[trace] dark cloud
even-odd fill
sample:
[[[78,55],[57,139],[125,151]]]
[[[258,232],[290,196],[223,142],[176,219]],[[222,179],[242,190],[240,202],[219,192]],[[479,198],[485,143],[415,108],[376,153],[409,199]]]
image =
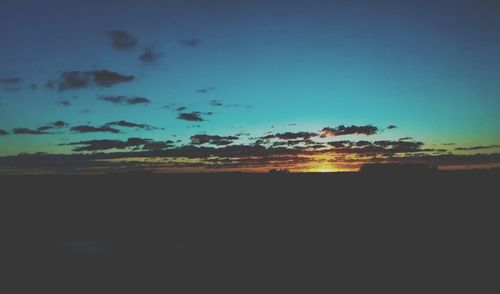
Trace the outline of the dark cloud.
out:
[[[196,92],[197,93],[205,94],[210,92],[216,90],[216,87],[211,86],[206,88],[197,89]]]
[[[334,137],[336,136],[361,134],[364,135],[373,135],[377,133],[378,132],[378,128],[374,126],[370,125],[360,126],[354,126],[356,125],[348,126],[341,125],[335,128],[326,127],[321,130],[320,135],[322,138],[329,137]]]
[[[127,104],[131,105],[142,104],[149,104],[152,102],[148,99],[143,97],[131,97],[131,98],[124,96],[103,96],[98,99],[115,104]]]
[[[400,138],[399,141],[413,140],[413,138],[411,137],[402,137],[404,138]]]
[[[2,129],[0,129],[0,136],[4,136],[10,134],[8,132]]]
[[[50,131],[67,127],[70,125],[62,121],[54,121],[56,122],[49,123],[36,129],[22,128],[15,128],[13,131],[14,134],[31,135],[35,135],[54,134]]]
[[[205,119],[201,116],[204,115],[212,115],[212,112],[209,112],[205,113],[197,111],[192,111],[194,112],[186,113],[178,113],[180,114],[176,117],[181,120],[192,121],[200,121],[198,122],[205,121]]]
[[[47,130],[58,129],[62,128],[67,127],[70,125],[68,124],[63,121],[59,120],[52,123],[47,124],[44,126],[38,128],[38,130],[46,131]]]
[[[156,169],[164,170],[166,168],[195,168],[199,170],[256,168],[277,167],[294,167],[298,165],[309,165],[316,162],[315,155],[322,154],[328,154],[328,150],[316,150],[305,153],[300,150],[281,148],[266,148],[259,146],[234,145],[222,147],[204,147],[188,146],[169,148],[162,150],[148,150],[138,143],[148,143],[145,139],[132,139],[126,141],[110,140],[102,140],[84,141],[66,144],[70,146],[81,146],[74,149],[80,152],[93,152],[105,150],[118,149],[123,151],[117,152],[82,154],[56,155],[39,153],[35,154],[21,154],[14,156],[0,157],[1,172],[6,173],[40,172],[73,173],[86,173],[122,171],[148,171]],[[363,157],[349,158],[341,156],[335,158],[337,164],[341,164],[355,168],[367,163],[422,163],[440,166],[468,166],[486,164],[500,164],[500,153],[490,154],[458,155],[453,154],[427,155],[414,154],[410,156],[398,157]],[[162,160],[145,160],[139,161],[111,160],[126,158],[162,158]],[[175,160],[179,158],[185,158],[200,159],[195,161]],[[124,149],[136,150],[134,153]],[[167,140],[166,145],[172,146]]]
[[[0,84],[16,85],[21,83],[22,81],[22,79],[18,77],[10,77],[6,78],[0,79]]]
[[[64,146],[80,146],[73,149],[73,151],[77,152],[90,151],[90,152],[97,151],[103,151],[113,149],[128,149],[135,150],[157,151],[165,149],[173,146],[174,142],[169,140],[170,141],[154,141],[150,139],[134,138],[130,138],[126,141],[116,140],[110,140],[106,139],[102,140],[94,140],[74,142],[67,144],[61,144]]]
[[[436,151],[432,150],[422,149],[423,145],[423,142],[411,141],[394,141],[384,140],[372,142],[366,141],[335,141],[326,143],[330,146],[333,147],[332,151],[339,153],[362,154],[370,154],[389,155],[401,153],[410,153],[428,151]]]
[[[481,146],[463,147],[459,147],[455,148],[455,150],[460,151],[479,150],[487,149],[500,148],[500,145],[490,145],[486,146]]]
[[[50,132],[44,131],[37,129],[36,130],[25,128],[15,128],[13,131],[14,134],[25,135],[38,135],[47,134],[51,134]]]
[[[155,52],[153,48],[145,48],[143,53],[139,56],[139,60],[142,62],[147,63],[153,63],[157,61],[161,56],[161,54],[156,52]]]
[[[177,108],[176,107],[175,111],[180,112],[188,109],[187,108],[186,106],[181,106]]]
[[[386,128],[389,129],[395,129],[398,127],[394,125],[390,125]]]
[[[91,78],[88,72],[72,71],[68,71],[70,72],[65,72],[61,74],[61,76],[59,84],[59,91],[62,91],[70,89],[75,89],[84,88],[88,87],[90,78]]]
[[[102,132],[117,133],[121,132],[117,129],[113,128],[108,125],[97,127],[86,125],[78,125],[80,126],[75,126],[70,129],[71,131],[79,133],[87,133]]]
[[[234,141],[239,139],[238,137],[234,136],[223,136],[213,135],[199,134],[190,137],[191,143],[193,145],[199,145],[208,144],[220,146],[232,144]]]
[[[224,101],[214,99],[209,101],[209,105],[215,107],[219,107],[234,108],[243,107],[250,108],[250,106],[249,105],[233,104],[225,104]],[[202,92],[199,93],[205,93],[207,92],[203,92],[204,90],[198,90]]]
[[[219,100],[210,100],[209,104],[212,106],[224,106],[224,105],[223,101]]]
[[[58,87],[59,91],[62,91],[74,89],[80,89],[89,87],[93,86],[104,87],[110,87],[116,84],[120,83],[129,82],[135,80],[133,75],[128,76],[107,70],[97,70],[93,71],[73,71],[63,72],[58,83]],[[52,81],[48,81],[46,85],[49,85],[53,86]]]
[[[335,148],[339,148],[352,147],[352,142],[350,141],[336,141],[332,142],[328,142],[327,144]],[[363,146],[362,147],[371,145],[371,143],[367,141],[365,145],[365,141],[358,146]],[[359,145],[355,145],[357,146]]]
[[[267,140],[275,138],[281,140],[287,140],[302,139],[307,140],[313,137],[319,136],[317,135],[319,134],[312,132],[284,132],[286,133],[271,134],[263,137],[261,138]]]
[[[135,97],[127,99],[127,103],[131,105],[140,104],[149,104],[152,102],[148,99],[143,97]]]
[[[135,47],[138,43],[137,39],[131,35],[127,32],[122,30],[113,30],[115,31],[110,31],[106,34],[110,37],[112,45],[115,49],[131,49]]]
[[[126,121],[122,120],[118,121],[112,122],[105,124],[108,126],[115,126],[122,127],[135,128],[148,130],[152,130],[156,129],[155,127],[145,124],[139,124]]]
[[[358,147],[362,147],[371,146],[372,144],[372,143],[368,141],[362,141],[364,140],[355,142],[354,146]],[[341,141],[344,142],[346,141]]]
[[[194,48],[198,47],[202,45],[202,41],[198,39],[194,38],[192,39],[188,39],[180,40],[179,43],[185,46],[189,47]]]
[[[64,101],[58,101],[57,104],[63,106],[70,106],[71,104],[71,102],[67,100],[62,100]]]
[[[92,71],[90,72],[94,79],[94,82],[99,86],[106,87],[110,87],[118,83],[129,82],[133,80],[134,80],[134,76],[130,75],[130,76],[123,75],[118,73],[106,70],[95,70],[97,71]]]
[[[122,104],[126,103],[127,97],[123,96],[103,96],[98,99],[115,104]]]

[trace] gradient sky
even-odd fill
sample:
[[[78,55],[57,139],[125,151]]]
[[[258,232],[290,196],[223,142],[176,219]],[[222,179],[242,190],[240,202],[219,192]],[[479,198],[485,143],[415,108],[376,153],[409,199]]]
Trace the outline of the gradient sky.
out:
[[[155,141],[173,140],[176,147],[194,145],[191,136],[199,134],[233,136],[244,133],[233,144],[249,145],[266,135],[288,132],[319,132],[326,127],[376,125],[376,133],[335,136],[329,140],[372,141],[406,139],[424,143],[421,149],[434,149],[434,153],[463,155],[482,154],[498,155],[500,138],[500,2],[492,0],[347,1],[343,0],[277,1],[212,0],[124,1],[2,0],[0,15],[0,127],[6,134],[0,136],[0,156],[14,156],[20,153],[79,154],[70,143],[94,140],[126,140],[130,138],[146,138]],[[125,76],[134,76],[134,80],[105,86],[93,84],[83,88],[59,90],[65,72],[90,72],[104,69]],[[119,133],[101,132],[81,133],[70,128],[85,125],[97,127],[120,120],[153,126],[158,129],[119,128]],[[115,48],[109,32],[120,30],[137,40],[137,44],[128,48]],[[14,128],[36,129],[57,121],[66,122],[64,127],[50,130],[50,134],[15,134]],[[151,103],[129,105],[126,101],[120,104],[98,99],[107,96],[146,97]],[[181,113],[188,114],[198,110],[205,121],[187,121],[179,118]],[[332,160],[307,170],[337,170]],[[498,164],[498,157],[493,157],[476,163]],[[139,59],[144,52],[151,53],[149,62]],[[98,151],[108,152],[133,150],[122,148]],[[53,81],[53,89],[46,87],[47,81]]]

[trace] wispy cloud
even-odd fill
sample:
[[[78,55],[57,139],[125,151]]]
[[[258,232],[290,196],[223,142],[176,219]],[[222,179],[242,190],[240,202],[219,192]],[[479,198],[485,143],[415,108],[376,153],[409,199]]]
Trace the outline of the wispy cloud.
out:
[[[218,88],[211,86],[210,87],[202,88],[196,90],[196,93],[204,94],[208,93],[212,91],[214,91]]]
[[[200,47],[202,45],[202,41],[198,39],[194,38],[190,39],[187,39],[179,40],[179,43],[183,45],[188,47],[195,48]]]
[[[240,139],[236,136],[221,136],[215,135],[197,134],[199,135],[194,135],[190,137],[191,144],[194,145],[199,145],[208,144],[220,146],[228,145],[233,143],[234,141]]]
[[[116,96],[101,96],[103,97],[99,97],[99,100],[105,101],[114,104],[122,104],[120,105],[126,104],[130,105],[145,104],[150,104],[151,102],[150,100],[144,97],[136,97]]]
[[[194,112],[186,113],[178,113],[180,114],[176,117],[181,120],[192,121],[199,121],[197,122],[205,121],[205,119],[203,117],[203,115],[210,115],[214,114],[211,112],[207,112],[205,113],[197,111],[192,111]]]
[[[110,87],[117,84],[122,83],[130,82],[134,80],[134,76],[130,75],[123,75],[119,73],[107,70],[96,70],[92,71],[71,71],[63,72],[60,77],[58,84],[59,91],[72,90],[86,88],[95,86],[96,87]],[[51,81],[48,82],[48,84],[53,86]]]
[[[68,124],[63,121],[55,121],[55,122],[44,125],[35,129],[23,128],[15,128],[13,131],[14,134],[21,135],[38,135],[53,134],[52,130],[64,128],[69,126],[69,124]]]
[[[153,48],[145,48],[143,52],[139,57],[139,60],[144,63],[153,63],[157,61],[162,55],[154,50]]]
[[[126,121],[122,120],[119,121],[112,122],[105,124],[108,126],[124,127],[128,128],[132,128],[148,130],[153,130],[158,128],[145,124],[139,124]]]
[[[80,141],[60,145],[67,146],[80,146],[73,149],[73,151],[78,152],[91,151],[102,151],[114,149],[130,149],[134,151],[141,150],[151,151],[162,150],[173,146],[174,142],[169,140],[167,141],[155,141],[150,139],[136,138],[130,138],[125,141],[119,140],[110,140],[106,139],[102,140],[96,140]]]
[[[120,133],[120,131],[107,125],[96,127],[88,125],[80,125],[76,126],[70,128],[71,131],[78,133],[90,133],[103,132],[116,133]]]
[[[111,40],[111,42],[112,46],[116,49],[123,50],[135,48],[138,43],[137,39],[127,32],[123,30],[114,30],[106,33]]]
[[[479,150],[487,149],[500,148],[500,145],[490,145],[486,146],[481,146],[463,147],[459,147],[455,148],[455,150],[460,151]]]

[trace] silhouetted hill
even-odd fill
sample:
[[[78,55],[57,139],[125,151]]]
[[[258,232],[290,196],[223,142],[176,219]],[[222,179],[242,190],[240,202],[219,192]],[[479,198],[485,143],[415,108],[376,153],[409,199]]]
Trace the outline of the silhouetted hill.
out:
[[[436,166],[425,164],[409,164],[385,163],[383,164],[365,164],[361,167],[360,172],[365,173],[376,175],[385,174],[425,174],[438,172],[438,167]]]
[[[497,191],[498,171],[477,171],[473,172],[438,172],[426,177],[415,177],[410,174],[389,177],[368,173],[310,174],[283,173],[277,176],[266,174],[160,175],[51,176],[1,177],[2,264],[9,269],[7,278],[17,277],[22,280],[66,291],[77,288],[99,293],[136,289],[141,292],[172,291],[190,293],[210,289],[233,293],[249,289],[268,289],[262,292],[294,290],[315,292],[335,284],[334,289],[343,289],[348,293],[383,288],[392,293],[427,289],[436,282],[438,289],[450,289],[450,285],[457,285],[466,292],[482,292],[485,288],[484,277],[493,274],[486,266],[492,263],[499,244],[496,237],[498,218]],[[105,283],[105,288],[94,289],[98,283]]]

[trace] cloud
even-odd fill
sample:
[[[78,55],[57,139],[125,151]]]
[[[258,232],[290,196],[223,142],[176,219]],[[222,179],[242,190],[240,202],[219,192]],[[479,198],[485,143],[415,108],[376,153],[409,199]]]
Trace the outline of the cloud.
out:
[[[224,106],[224,105],[223,101],[219,100],[210,100],[209,103],[211,106]]]
[[[392,155],[400,153],[411,153],[427,151],[437,151],[439,150],[427,149],[422,149],[423,145],[423,142],[413,141],[398,141],[382,140],[380,141],[371,142],[367,141],[338,141],[328,142],[327,144],[332,147],[334,152],[341,153],[357,154],[388,155]]]
[[[328,142],[327,144],[335,148],[349,148],[352,146],[352,142],[348,141],[336,141],[332,142]],[[358,146],[363,147],[368,146],[372,143],[368,142],[365,141]]]
[[[177,108],[176,107],[175,111],[180,112],[188,109],[187,108],[186,106],[181,106]]]
[[[455,148],[455,150],[460,151],[479,150],[487,149],[500,148],[500,145],[490,145],[486,146],[481,146],[463,147],[459,147]]]
[[[131,75],[130,76],[124,75],[114,72],[107,70],[95,70],[93,71],[73,71],[63,72],[60,77],[58,84],[59,91],[79,89],[95,86],[100,87],[110,87],[116,84],[121,83],[133,81],[135,77]],[[52,81],[48,81],[46,85],[50,85],[53,86]]]
[[[34,130],[26,128],[15,128],[13,131],[14,134],[25,135],[38,135],[47,134],[51,134],[50,132],[44,131],[38,129]]]
[[[194,48],[198,47],[202,45],[202,41],[198,39],[194,38],[193,39],[189,39],[179,40],[179,43],[185,46],[189,47]]]
[[[312,132],[286,132],[284,133],[272,134],[262,137],[262,139],[267,140],[275,138],[281,140],[287,140],[302,139],[307,140],[313,137],[319,136],[317,135],[319,134]]]
[[[194,112],[186,113],[178,113],[180,114],[176,117],[181,120],[192,121],[200,121],[198,122],[205,121],[205,119],[201,116],[204,115],[212,115],[212,112],[209,112],[205,113],[197,111],[192,111]]]
[[[106,33],[110,37],[112,46],[116,49],[124,50],[134,48],[138,43],[137,39],[131,35],[127,32],[122,30],[113,30]]]
[[[6,78],[0,79],[0,84],[16,85],[21,83],[22,81],[22,79],[18,77],[10,77]]]
[[[123,75],[118,73],[106,70],[98,70],[89,72],[93,77],[95,82],[98,86],[106,87],[110,87],[118,83],[129,82],[133,80],[134,80],[134,76],[130,75],[130,76]]]
[[[112,122],[105,124],[108,126],[115,126],[122,127],[135,128],[149,130],[151,130],[158,129],[154,127],[146,124],[139,124],[126,121],[122,120],[118,121]]]
[[[211,87],[197,89],[196,92],[197,93],[204,94],[208,93],[217,89],[216,87],[210,86]]]
[[[139,56],[139,60],[142,62],[147,63],[152,63],[157,61],[161,56],[161,54],[156,52],[151,48],[145,48],[143,53]]]
[[[103,96],[98,99],[115,104],[127,104],[131,105],[144,104],[149,104],[152,102],[148,99],[143,97],[133,97],[129,98],[125,96]]]
[[[45,125],[46,126],[39,127],[38,130],[45,130],[58,129],[62,128],[67,127],[70,125],[68,124],[63,121],[59,120]]]
[[[326,127],[324,128],[320,131],[320,137],[323,138],[328,137],[332,137],[346,135],[362,134],[365,135],[373,135],[377,133],[378,132],[378,128],[374,126],[370,125],[360,126],[354,126],[356,125],[348,126],[341,125],[335,128]]]
[[[192,145],[199,145],[208,144],[220,146],[232,144],[234,141],[239,139],[238,137],[234,136],[223,136],[213,135],[200,134],[192,136],[191,135],[190,140]]]
[[[71,102],[67,100],[62,100],[64,101],[58,101],[57,104],[63,106],[70,106],[71,104]]]
[[[3,136],[8,135],[10,134],[6,131],[2,129],[0,129],[0,136]]]
[[[143,97],[135,97],[127,99],[127,103],[131,105],[142,104],[149,104],[152,102],[148,99]]]
[[[140,143],[148,143],[146,139],[132,139],[126,141],[112,140],[97,140],[76,142],[62,145],[78,146],[74,149],[80,152],[95,152],[90,154],[45,154],[41,153],[31,154],[21,154],[14,156],[0,157],[0,173],[43,173],[50,172],[63,174],[76,173],[86,173],[122,171],[184,171],[183,168],[193,168],[201,172],[209,170],[258,168],[263,169],[288,167],[292,170],[298,166],[307,167],[324,163],[317,159],[317,155],[325,154],[335,159],[335,164],[355,169],[367,163],[423,163],[442,167],[453,166],[496,165],[500,164],[500,153],[490,154],[459,155],[453,154],[429,155],[414,154],[410,156],[398,157],[356,157],[340,155],[328,150],[316,150],[305,152],[300,150],[281,148],[265,148],[261,146],[232,145],[221,147],[207,147],[185,146],[172,148],[172,144],[164,142],[171,147],[163,150],[147,150]],[[122,151],[104,153],[95,151],[109,150],[116,148]],[[176,160],[180,158],[198,159],[196,160]],[[151,157],[160,160],[146,160]],[[133,160],[135,158],[143,160]]]
[[[398,127],[394,125],[390,125],[386,128],[389,129],[395,129]]]
[[[50,132],[52,130],[64,128],[70,125],[68,124],[63,121],[54,121],[56,122],[49,123],[36,129],[22,128],[15,128],[13,131],[14,134],[23,135],[37,135],[52,134],[54,133]]]
[[[215,107],[220,107],[233,108],[244,107],[248,109],[250,106],[249,105],[233,104],[225,104],[224,101],[220,100],[219,100],[214,99],[209,101],[209,105]]]
[[[75,126],[70,129],[71,131],[79,133],[87,133],[102,132],[117,133],[121,132],[119,130],[111,127],[107,125],[102,126],[98,127],[91,126],[87,125],[78,125],[80,126]]]
[[[101,140],[94,140],[82,141],[74,142],[66,144],[60,144],[63,146],[80,146],[73,149],[73,151],[78,152],[89,151],[91,152],[96,151],[102,151],[114,149],[127,149],[136,150],[157,151],[165,149],[173,146],[174,142],[169,140],[167,141],[154,141],[150,139],[134,138],[130,138],[126,141],[118,140],[111,140],[107,139]]]

